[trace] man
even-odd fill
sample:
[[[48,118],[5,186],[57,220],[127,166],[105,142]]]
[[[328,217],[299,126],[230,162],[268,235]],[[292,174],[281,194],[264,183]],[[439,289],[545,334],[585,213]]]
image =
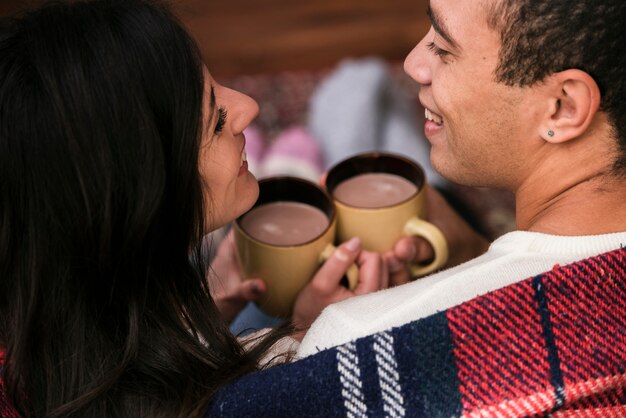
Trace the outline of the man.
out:
[[[420,100],[426,111],[425,133],[432,145],[431,160],[434,168],[445,177],[461,184],[509,189],[516,194],[517,230],[496,240],[484,254],[464,264],[405,285],[329,306],[311,327],[297,352],[300,358],[348,341],[420,319],[551,269],[556,264],[565,264],[626,246],[626,99],[626,4],[621,0],[486,0],[466,2],[455,0],[431,0],[428,12],[433,27],[405,60],[405,71],[420,84]],[[432,221],[439,224],[449,239],[452,254],[482,251],[484,243],[446,207],[439,196],[431,192]],[[388,258],[391,271],[401,262],[428,258],[428,251],[421,251],[422,243],[403,240]],[[395,282],[401,281],[402,272],[397,272]],[[467,246],[456,245],[464,240]]]
[[[431,158],[434,168],[449,179],[466,184],[507,188],[516,194],[518,230],[496,240],[483,255],[451,269],[377,293],[355,297],[327,307],[306,334],[299,349],[300,360],[247,376],[219,391],[208,416],[314,416],[335,417],[476,416],[485,417],[566,416],[626,416],[626,247],[626,101],[620,100],[626,94],[626,4],[621,0],[431,0],[429,14],[433,28],[406,59],[405,70],[421,85],[420,100],[426,109],[425,133],[432,145]],[[485,243],[458,218],[436,193],[430,191],[429,214],[447,236],[456,263],[473,252],[482,252]],[[397,267],[410,259],[425,260],[431,255],[420,243],[404,239],[387,258],[393,284],[406,277]]]

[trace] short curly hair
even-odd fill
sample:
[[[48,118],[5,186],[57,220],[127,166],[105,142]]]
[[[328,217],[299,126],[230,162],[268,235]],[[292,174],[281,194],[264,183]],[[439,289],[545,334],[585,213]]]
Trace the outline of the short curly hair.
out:
[[[619,151],[613,169],[615,175],[626,178],[626,2],[622,0],[495,0],[488,12],[488,22],[491,28],[500,33],[501,43],[499,64],[494,75],[498,81],[514,86],[528,86],[541,81],[551,74],[571,68],[581,69],[594,78],[601,92],[601,110],[606,112],[612,124]]]

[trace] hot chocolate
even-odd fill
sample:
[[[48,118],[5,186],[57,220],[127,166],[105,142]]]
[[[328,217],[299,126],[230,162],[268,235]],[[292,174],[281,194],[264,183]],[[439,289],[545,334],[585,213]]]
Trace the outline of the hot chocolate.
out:
[[[400,176],[386,173],[367,173],[354,176],[344,181],[337,185],[333,192],[333,197],[337,200],[349,206],[363,208],[379,208],[393,206],[406,200],[417,193],[417,186],[408,180]]]
[[[296,202],[286,202],[278,201],[258,206],[245,215],[241,220],[240,225],[245,232],[257,240],[272,245],[299,245],[315,239],[323,233],[329,225],[328,217],[319,209],[310,205]]]

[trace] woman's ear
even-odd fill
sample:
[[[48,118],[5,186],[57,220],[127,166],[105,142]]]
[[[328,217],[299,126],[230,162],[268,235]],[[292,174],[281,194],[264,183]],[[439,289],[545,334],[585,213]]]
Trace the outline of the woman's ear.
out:
[[[539,135],[546,141],[552,143],[562,143],[581,136],[587,131],[600,106],[601,95],[598,85],[590,75],[583,71],[575,69],[570,69],[552,75],[547,81],[549,106],[544,119],[540,125]]]

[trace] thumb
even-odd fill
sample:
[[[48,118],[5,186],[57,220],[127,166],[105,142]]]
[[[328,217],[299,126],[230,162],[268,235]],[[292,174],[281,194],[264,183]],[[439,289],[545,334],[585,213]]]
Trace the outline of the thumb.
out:
[[[384,258],[388,268],[389,278],[389,285],[392,287],[402,284],[408,283],[411,279],[410,273],[407,267],[407,262],[396,257],[396,255],[391,251],[384,254]]]
[[[406,237],[399,240],[394,247],[393,251],[396,258],[405,263],[413,262],[424,263],[433,259],[435,255],[432,247],[425,238],[417,237]]]
[[[249,301],[253,301],[257,300],[266,293],[267,289],[266,285],[263,280],[259,279],[250,279],[248,280],[244,280],[240,285],[238,291],[238,299]]]
[[[359,238],[355,237],[342,244],[335,249],[330,257],[322,266],[318,271],[312,280],[312,284],[324,293],[328,293],[335,289],[348,269],[356,261],[361,249],[361,242]]]

